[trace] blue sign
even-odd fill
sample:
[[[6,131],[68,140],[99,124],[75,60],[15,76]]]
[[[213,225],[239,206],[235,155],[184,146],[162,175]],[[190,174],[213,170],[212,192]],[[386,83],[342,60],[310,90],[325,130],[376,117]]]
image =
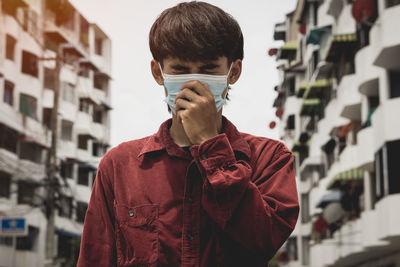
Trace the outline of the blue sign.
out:
[[[1,221],[1,230],[0,234],[5,235],[26,235],[27,231],[26,222],[25,218],[2,218]]]

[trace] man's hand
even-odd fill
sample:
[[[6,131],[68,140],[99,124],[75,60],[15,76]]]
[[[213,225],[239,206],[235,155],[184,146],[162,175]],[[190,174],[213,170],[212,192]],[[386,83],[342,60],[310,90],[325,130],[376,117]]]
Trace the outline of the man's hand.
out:
[[[208,88],[207,84],[202,84],[198,81],[189,81],[184,84],[181,89],[182,90],[176,97],[175,101],[177,118],[182,124],[185,132],[192,144],[197,145],[217,135],[218,135],[218,114],[215,103],[214,97]]]

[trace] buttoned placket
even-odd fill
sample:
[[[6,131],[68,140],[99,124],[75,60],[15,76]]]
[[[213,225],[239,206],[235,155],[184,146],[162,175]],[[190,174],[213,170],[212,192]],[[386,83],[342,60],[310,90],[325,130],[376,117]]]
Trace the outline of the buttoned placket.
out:
[[[200,258],[200,212],[201,190],[202,180],[199,172],[197,168],[196,160],[192,160],[187,169],[185,183],[185,194],[183,208],[183,218],[182,241],[182,266],[199,266]]]

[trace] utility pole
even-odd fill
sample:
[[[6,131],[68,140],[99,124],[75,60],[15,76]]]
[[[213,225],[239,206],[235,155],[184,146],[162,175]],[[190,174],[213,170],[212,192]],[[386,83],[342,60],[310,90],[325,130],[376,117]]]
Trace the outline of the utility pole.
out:
[[[56,176],[58,172],[57,159],[58,127],[58,113],[60,89],[60,74],[62,66],[63,52],[62,45],[59,45],[55,61],[55,80],[54,93],[53,108],[51,114],[51,131],[52,135],[51,142],[47,165],[47,176],[48,178],[47,183],[46,210],[47,224],[46,235],[45,258],[45,267],[54,267],[55,226],[55,194],[58,190],[58,182]]]

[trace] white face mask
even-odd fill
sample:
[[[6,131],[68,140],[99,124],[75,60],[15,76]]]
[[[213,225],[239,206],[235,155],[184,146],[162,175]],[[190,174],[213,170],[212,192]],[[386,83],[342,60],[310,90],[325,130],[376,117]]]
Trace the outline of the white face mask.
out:
[[[168,104],[173,113],[175,114],[175,103],[174,103],[176,96],[181,92],[181,87],[185,82],[190,81],[197,80],[201,82],[202,84],[207,83],[209,90],[213,95],[218,112],[226,102],[226,99],[222,97],[223,93],[228,86],[228,78],[231,70],[232,64],[231,65],[227,75],[222,75],[195,74],[180,74],[172,75],[163,73],[161,66],[160,67],[161,73],[164,79],[164,85],[167,91],[167,96],[164,101]]]

